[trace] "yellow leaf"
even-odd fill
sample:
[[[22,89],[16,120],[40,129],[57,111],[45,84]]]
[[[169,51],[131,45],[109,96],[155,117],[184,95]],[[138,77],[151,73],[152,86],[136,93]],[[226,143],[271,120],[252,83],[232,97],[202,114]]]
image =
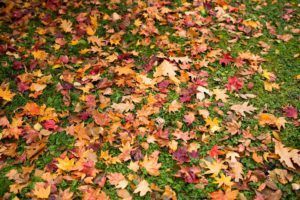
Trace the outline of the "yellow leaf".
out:
[[[34,191],[33,189],[33,193],[37,198],[46,199],[49,197],[51,191],[51,187],[50,185],[45,188],[43,183],[37,183],[35,186]]]
[[[117,34],[114,34],[111,36],[109,40],[111,45],[119,45],[121,40],[121,34],[119,33],[115,33]]]
[[[215,176],[215,181],[214,183],[218,184],[218,187],[221,187],[223,185],[229,187],[231,187],[233,184],[233,182],[231,182],[231,178],[230,176],[226,176],[222,173],[220,178],[216,177]]]
[[[71,42],[71,46],[72,44],[73,46],[78,44],[79,40],[72,40]]]
[[[215,132],[220,130],[221,128],[219,125],[220,121],[216,118],[211,119],[210,117],[206,118],[205,121],[206,122],[205,126],[209,126],[210,127],[210,131],[214,133]]]
[[[81,52],[78,53],[83,54],[87,54],[85,53],[89,52],[89,49],[86,48],[79,51]]]
[[[136,19],[134,22],[134,25],[138,27],[140,27],[142,25],[142,21],[140,19]]]
[[[243,24],[247,26],[249,26],[253,28],[257,28],[259,26],[259,22],[252,21],[248,20],[250,21],[243,21]]]
[[[92,36],[96,33],[96,29],[92,28],[91,26],[87,26],[86,31],[87,34],[91,36]]]
[[[207,174],[212,174],[212,177],[216,177],[220,172],[222,169],[226,169],[228,167],[222,163],[224,163],[224,161],[216,160],[215,160],[211,162],[204,160],[205,165],[206,163],[206,168],[210,169],[204,173]]]
[[[36,51],[32,51],[32,54],[35,59],[40,60],[46,60],[47,56],[48,58],[48,53],[42,50],[38,50]]]
[[[279,84],[275,83],[271,83],[271,82],[264,81],[264,89],[271,92],[273,89],[280,89],[280,88]]]
[[[6,85],[5,87],[6,88],[0,87],[0,97],[5,100],[7,101],[11,101],[16,94],[11,92],[9,89],[8,85]]]
[[[70,159],[66,156],[64,159],[58,158],[57,157],[58,164],[56,164],[59,169],[66,171],[71,171],[73,168],[75,164],[75,160],[73,159],[74,158]]]
[[[130,68],[134,67],[131,65],[126,65],[128,66],[120,67],[116,67],[114,71],[118,73],[118,75],[128,75],[135,74],[135,71]]]
[[[90,18],[91,24],[94,29],[97,29],[98,25],[97,20],[97,16],[94,15],[90,16]]]

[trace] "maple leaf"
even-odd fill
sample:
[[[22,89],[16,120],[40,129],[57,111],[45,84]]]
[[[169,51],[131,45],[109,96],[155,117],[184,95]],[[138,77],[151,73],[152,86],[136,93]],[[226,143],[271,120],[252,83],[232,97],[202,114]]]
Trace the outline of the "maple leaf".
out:
[[[286,117],[291,118],[297,119],[298,117],[298,112],[297,108],[291,106],[287,106],[283,108],[283,111]]]
[[[266,81],[264,81],[264,89],[271,92],[273,89],[280,89],[280,86],[279,85],[275,83],[271,83]]]
[[[116,67],[115,70],[118,74],[119,75],[130,75],[135,74],[135,71],[130,68],[134,67],[131,65],[126,65],[128,66],[120,67]]]
[[[230,55],[231,54],[224,54],[222,58],[221,58],[219,62],[221,66],[222,65],[227,65],[234,60]]]
[[[235,76],[231,77],[228,78],[228,83],[226,84],[225,85],[229,91],[238,91],[243,88],[244,82],[240,79]]]
[[[178,149],[173,153],[173,159],[174,159],[180,163],[181,164],[185,162],[188,162],[190,160],[189,157],[188,152],[186,147],[182,147]]]
[[[240,122],[238,122],[234,120],[230,122],[227,122],[226,124],[226,128],[228,132],[232,135],[233,135],[237,134],[241,132],[240,130],[242,123]]]
[[[75,165],[75,161],[72,157],[72,159],[70,159],[66,156],[64,159],[58,158],[57,159],[58,163],[55,165],[60,169],[65,171],[69,171],[73,170],[73,169]]]
[[[34,188],[33,193],[37,198],[46,199],[49,197],[51,191],[51,187],[50,185],[46,187],[45,188],[45,184],[43,183],[36,183]]]
[[[215,98],[217,101],[220,100],[225,103],[225,101],[226,103],[229,96],[226,94],[226,91],[228,90],[224,89],[213,89],[212,95],[213,93],[215,96]]]
[[[178,84],[181,82],[174,76],[176,76],[176,72],[178,69],[178,67],[174,64],[166,60],[164,60],[156,69],[156,70],[153,76],[155,77],[164,76],[169,77],[171,81],[172,81],[176,84]]]
[[[193,61],[187,56],[183,57],[170,57],[168,58],[172,61],[175,61],[177,63],[181,62],[182,63],[188,63]]]
[[[100,125],[101,126],[105,126],[109,124],[111,120],[110,119],[107,114],[108,113],[102,113],[95,111],[94,111],[92,116],[96,124]]]
[[[48,130],[52,129],[53,130],[57,129],[58,127],[55,122],[55,121],[51,119],[52,120],[47,120],[43,123],[43,127]]]
[[[72,22],[69,20],[61,20],[61,24],[60,27],[61,27],[63,31],[69,33],[67,32],[72,32]]]
[[[117,193],[118,197],[122,198],[122,200],[132,200],[132,198],[129,192],[125,189],[120,189],[122,190],[117,190]]]
[[[35,50],[37,51],[32,51],[32,54],[35,59],[40,60],[46,60],[47,56],[48,58],[48,53],[42,50]]]
[[[74,198],[72,198],[74,194],[73,192],[70,192],[70,188],[65,189],[64,191],[60,189],[59,191],[58,198],[58,199],[65,200],[70,200]]]
[[[95,30],[92,26],[87,26],[86,29],[86,33],[90,36],[94,36],[96,32],[96,28]]]
[[[0,126],[4,127],[8,127],[10,124],[10,122],[9,122],[7,117],[5,116],[1,117],[0,118]]]
[[[194,122],[195,118],[195,114],[192,112],[188,112],[188,114],[184,115],[184,120],[183,121],[187,123],[189,125],[190,125]]]
[[[177,200],[176,194],[168,184],[166,187],[165,185],[165,189],[163,195],[162,193],[162,198],[165,199]]]
[[[233,200],[237,199],[237,197],[239,192],[238,190],[234,190],[228,189],[224,192],[220,190],[210,193],[209,195],[212,200]]]
[[[288,148],[290,147],[285,147],[281,142],[274,139],[273,140],[275,143],[275,154],[278,154],[281,162],[286,164],[286,166],[291,167],[289,168],[295,169],[293,162],[299,166],[300,166],[300,151],[296,149]]]
[[[209,156],[214,157],[218,157],[216,156],[220,155],[221,151],[219,150],[219,146],[215,145],[213,147],[209,152]]]
[[[31,91],[40,92],[44,90],[47,86],[46,84],[32,83],[30,87],[30,89]]]
[[[260,113],[258,117],[259,121],[259,125],[263,126],[267,124],[270,125],[274,125],[280,130],[282,126],[284,129],[286,121],[284,117],[282,117],[276,118],[274,115],[266,113]]]
[[[240,162],[236,161],[234,162],[229,162],[229,165],[232,171],[235,183],[236,182],[240,182],[238,181],[243,179],[243,166]]]
[[[110,183],[118,188],[124,189],[128,185],[128,181],[127,181],[122,173],[109,173],[111,174],[107,175],[107,179],[108,178]]]
[[[276,79],[276,75],[273,73],[266,70],[263,70],[262,76],[268,80],[271,81],[275,81]]]
[[[159,168],[161,167],[161,163],[158,163],[158,156],[160,152],[158,151],[154,151],[148,158],[148,155],[145,156],[143,161],[140,163],[141,167],[144,167],[149,174],[153,176],[158,176],[160,175]]]
[[[254,111],[258,109],[252,106],[253,105],[248,105],[249,102],[245,102],[242,104],[236,104],[230,107],[231,110],[236,111],[234,112],[240,115],[245,117],[245,112],[249,114],[250,114]]]
[[[219,178],[220,177],[215,177],[215,181],[214,183],[218,184],[218,187],[221,187],[223,185],[229,187],[230,187],[235,183],[231,182],[231,178],[230,176],[226,176],[222,173],[221,172],[221,177]]]
[[[201,86],[198,86],[197,89],[198,93],[197,91],[196,98],[201,101],[202,100],[205,98],[205,94],[209,95],[210,97],[211,95],[211,94],[209,90]]]
[[[120,32],[118,33],[116,33],[112,35],[111,36],[109,40],[110,44],[113,45],[119,45],[122,38],[121,36],[122,36]]]
[[[119,104],[113,103],[111,106],[112,108],[116,110],[116,111],[121,113],[130,111],[134,109],[135,108],[134,104],[129,102],[130,101],[126,101],[126,103],[117,103]]]
[[[228,167],[222,163],[224,163],[225,162],[218,159],[216,160],[215,160],[211,162],[210,162],[206,160],[204,160],[205,165],[206,163],[206,168],[210,169],[204,173],[207,174],[213,174],[210,176],[214,177],[218,176],[218,175],[222,169],[226,169]]]
[[[17,94],[11,92],[9,89],[8,85],[5,86],[3,83],[2,86],[0,88],[0,98],[1,98],[7,101],[12,101],[13,97]]]
[[[149,188],[149,184],[146,180],[142,180],[137,186],[133,193],[140,193],[140,196],[145,196],[147,192],[151,192],[151,189]]]
[[[219,125],[220,121],[216,118],[211,119],[210,117],[206,118],[205,121],[206,122],[205,126],[209,126],[210,127],[210,131],[214,133],[215,132],[220,130],[221,128]]]
[[[179,110],[182,106],[183,105],[176,100],[173,100],[169,106],[168,111],[169,112],[175,112]]]

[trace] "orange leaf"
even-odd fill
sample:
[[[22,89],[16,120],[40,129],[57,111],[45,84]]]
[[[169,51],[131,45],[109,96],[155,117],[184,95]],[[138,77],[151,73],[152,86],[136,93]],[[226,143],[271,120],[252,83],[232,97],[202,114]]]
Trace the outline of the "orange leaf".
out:
[[[40,106],[34,102],[28,102],[24,107],[24,111],[26,114],[30,114],[32,116],[36,116],[40,114]]]

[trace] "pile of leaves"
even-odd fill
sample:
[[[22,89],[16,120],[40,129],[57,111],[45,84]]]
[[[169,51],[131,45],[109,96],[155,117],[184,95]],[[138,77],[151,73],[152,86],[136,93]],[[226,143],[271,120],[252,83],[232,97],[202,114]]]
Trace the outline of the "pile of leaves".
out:
[[[252,199],[261,200],[300,199],[300,135],[298,111],[300,107],[299,15],[300,11],[298,1],[268,0],[243,1],[225,0],[164,1],[158,0],[113,0],[109,1],[53,0],[42,1],[30,0],[0,1],[0,26],[1,30],[0,41],[0,175],[0,195],[2,199],[54,199],[63,200],[74,199],[97,200],[116,199],[213,199],[217,200]]]

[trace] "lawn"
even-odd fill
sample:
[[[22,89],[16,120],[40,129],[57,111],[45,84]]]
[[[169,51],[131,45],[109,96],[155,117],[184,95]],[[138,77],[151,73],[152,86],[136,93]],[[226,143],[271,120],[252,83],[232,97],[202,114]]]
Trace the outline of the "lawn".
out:
[[[114,0],[68,1],[58,0],[36,1],[13,1],[5,0],[0,2],[0,193],[0,199],[55,199],[59,200],[78,199],[91,200],[122,199],[127,200],[134,199],[195,200],[202,199],[225,200],[259,200],[300,199],[300,121],[298,112],[300,108],[300,3],[296,0],[251,0],[247,1],[229,0],[178,0],[170,1]]]

